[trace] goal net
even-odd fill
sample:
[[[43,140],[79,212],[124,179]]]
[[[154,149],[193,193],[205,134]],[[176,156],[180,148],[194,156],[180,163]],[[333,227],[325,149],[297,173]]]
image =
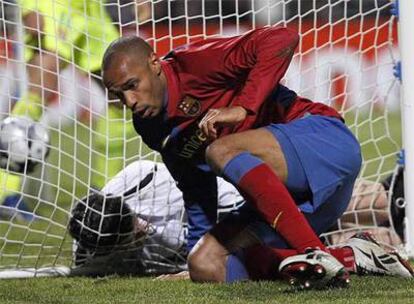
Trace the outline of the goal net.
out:
[[[132,162],[142,160],[159,161],[158,155],[147,148],[133,130],[130,114],[106,93],[100,83],[99,67],[94,64],[101,54],[99,49],[110,42],[109,25],[122,35],[138,35],[149,41],[159,55],[164,55],[174,48],[187,43],[211,37],[235,35],[266,25],[282,25],[297,30],[300,35],[300,42],[283,82],[302,96],[331,105],[340,111],[349,126],[361,143],[363,154],[363,165],[347,215],[325,237],[329,244],[340,243],[357,231],[366,230],[377,232],[383,243],[395,247],[405,243],[395,232],[391,211],[391,192],[380,183],[396,171],[397,155],[401,148],[401,131],[399,82],[392,71],[398,61],[397,18],[391,14],[393,2],[385,0],[321,0],[315,1],[283,0],[160,0],[156,1],[134,0],[71,0],[7,0],[1,1],[0,32],[0,115],[2,119],[10,115],[16,103],[33,97],[35,91],[42,102],[42,115],[38,122],[48,128],[51,136],[49,157],[31,173],[13,173],[3,168],[0,173],[0,277],[18,277],[52,275],[66,275],[83,264],[73,257],[78,249],[67,231],[69,216],[75,202],[79,201],[95,188],[101,188],[119,171]],[[148,274],[161,268],[168,271],[179,270],[186,258],[177,247],[175,251],[161,250],[157,252],[158,265],[146,264]],[[146,210],[148,216],[166,222],[172,214],[156,211],[160,203],[168,206],[170,197],[166,195],[149,203]],[[121,261],[133,261],[134,252],[130,250],[128,256]],[[137,186],[146,175],[137,171]],[[58,58],[58,64],[49,63],[48,58]],[[185,215],[179,218],[185,230]],[[395,174],[389,180],[393,185],[397,179]],[[401,198],[397,203],[403,205]]]

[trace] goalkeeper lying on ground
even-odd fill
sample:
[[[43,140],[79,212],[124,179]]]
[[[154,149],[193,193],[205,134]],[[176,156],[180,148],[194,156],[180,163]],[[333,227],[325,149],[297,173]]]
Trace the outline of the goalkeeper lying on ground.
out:
[[[147,161],[138,161],[131,164],[117,175],[98,193],[94,193],[75,204],[69,226],[69,231],[76,240],[75,250],[75,263],[77,267],[73,271],[73,275],[102,275],[114,273],[143,275],[148,274],[175,273],[186,269],[185,234],[187,226],[183,203],[182,194],[178,189],[164,164]],[[376,183],[361,181],[355,187],[360,194],[354,196],[341,222],[342,227],[351,227],[357,216],[359,224],[369,226],[376,222],[383,226],[370,230],[381,242],[395,246],[402,242],[390,226],[388,199],[388,191],[393,194],[391,202],[395,202],[403,196],[403,187],[402,170],[399,170],[382,183]],[[233,186],[218,177],[219,214],[221,218],[242,205],[244,200]],[[328,239],[330,243],[345,242],[351,235],[345,232],[331,232]],[[394,225],[400,233],[401,212],[392,211]],[[352,218],[348,215],[352,212],[356,215]],[[101,212],[104,204],[106,212]]]
[[[77,240],[75,256],[75,262],[79,269],[74,270],[74,274],[95,275],[100,275],[112,273],[128,273],[143,274],[175,272],[186,269],[185,234],[187,226],[182,195],[164,164],[147,161],[138,161],[131,164],[119,173],[104,187],[100,193],[93,193],[75,205],[69,225],[69,232]],[[219,205],[219,213],[225,214],[245,202],[233,186],[222,179],[218,179]],[[103,204],[105,211],[101,212]]]

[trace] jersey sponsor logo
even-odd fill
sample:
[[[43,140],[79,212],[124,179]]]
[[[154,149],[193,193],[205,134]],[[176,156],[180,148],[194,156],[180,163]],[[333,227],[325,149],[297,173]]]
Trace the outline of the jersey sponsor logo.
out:
[[[171,132],[176,134],[171,134],[164,139],[162,145],[162,149],[180,157],[189,160],[199,163],[200,159],[203,159],[202,154],[207,145],[207,137],[203,134],[202,130],[198,126],[198,120],[196,120],[188,126],[182,130],[178,132]]]
[[[207,137],[202,133],[201,129],[196,129],[193,135],[189,136],[188,138],[184,138],[184,142],[178,154],[182,157],[188,159],[192,158],[194,155],[200,151],[199,149],[203,146],[207,139]]]
[[[177,108],[185,114],[183,115],[194,117],[192,116],[196,116],[199,114],[201,110],[201,106],[199,100],[197,100],[189,96],[187,96],[178,104]]]

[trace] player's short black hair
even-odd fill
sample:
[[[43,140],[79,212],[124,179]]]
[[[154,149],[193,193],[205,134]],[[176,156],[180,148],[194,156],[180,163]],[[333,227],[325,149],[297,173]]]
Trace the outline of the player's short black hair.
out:
[[[124,201],[122,197],[108,196],[98,192],[95,192],[76,203],[71,213],[68,228],[70,234],[74,239],[78,241],[79,246],[91,250],[111,251],[117,244],[125,244],[126,240],[131,239],[134,229],[134,217],[135,215]]]
[[[104,71],[108,69],[112,62],[114,58],[117,58],[117,56],[130,56],[136,60],[140,60],[148,58],[153,51],[152,47],[143,39],[139,37],[135,36],[123,36],[111,42],[111,43],[106,50],[103,56],[102,63],[102,70]]]

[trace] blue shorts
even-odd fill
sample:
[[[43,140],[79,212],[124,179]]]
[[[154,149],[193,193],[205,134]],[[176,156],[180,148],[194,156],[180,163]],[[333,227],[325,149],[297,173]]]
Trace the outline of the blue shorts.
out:
[[[310,115],[286,124],[273,124],[266,127],[277,139],[285,156],[288,172],[286,186],[294,199],[314,230],[318,235],[326,231],[334,225],[346,209],[350,201],[354,184],[361,166],[361,158],[360,145],[354,136],[343,122],[336,118],[314,115]],[[250,230],[256,234],[264,243],[279,248],[289,248],[285,242],[270,226],[260,219],[251,216]],[[254,213],[247,204],[241,212]]]

